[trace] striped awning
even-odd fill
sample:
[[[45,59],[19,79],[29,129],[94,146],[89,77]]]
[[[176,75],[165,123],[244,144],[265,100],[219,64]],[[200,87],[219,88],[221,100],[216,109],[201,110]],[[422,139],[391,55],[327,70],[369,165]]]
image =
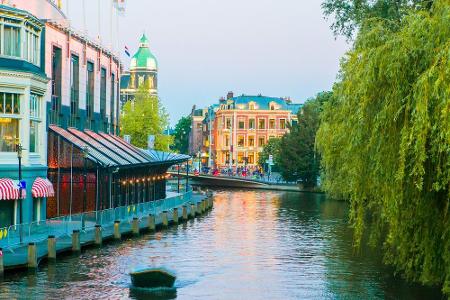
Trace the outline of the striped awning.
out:
[[[49,197],[53,197],[55,193],[54,192],[53,186],[51,182],[46,178],[37,177],[32,186],[32,194],[33,198]]]
[[[19,189],[18,182],[8,178],[0,178],[0,200],[15,200],[19,199]],[[26,196],[26,190],[22,188],[22,197],[20,198],[24,199]]]

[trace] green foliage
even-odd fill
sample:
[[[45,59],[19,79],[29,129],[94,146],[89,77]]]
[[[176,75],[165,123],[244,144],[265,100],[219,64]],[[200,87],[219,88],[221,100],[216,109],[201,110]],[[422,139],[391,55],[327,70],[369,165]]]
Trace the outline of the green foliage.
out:
[[[258,164],[263,168],[265,167],[266,163],[266,162],[269,158],[269,154],[273,156],[273,161],[275,165],[272,167],[272,171],[277,171],[278,167],[278,162],[280,149],[280,145],[281,139],[279,138],[272,138],[268,140],[268,141],[264,146],[262,151],[259,153]]]
[[[355,230],[355,246],[360,246],[362,234],[367,229],[370,233],[372,242],[383,241],[386,262],[393,265],[409,279],[416,280],[426,284],[442,284],[444,292],[450,294],[450,121],[450,2],[446,0],[436,0],[431,11],[413,11],[403,18],[399,28],[393,29],[386,20],[371,20],[371,26],[362,28],[356,39],[354,47],[346,56],[341,66],[340,81],[333,87],[333,97],[325,105],[317,140],[324,170],[324,189],[335,197],[351,199],[351,222]]]
[[[155,150],[167,151],[174,138],[163,134],[164,129],[168,126],[168,115],[158,98],[149,94],[145,87],[140,87],[135,96],[135,99],[124,104],[123,109],[123,113],[121,117],[121,135],[131,135],[131,143],[136,146],[142,148],[147,148],[148,135],[155,135]]]
[[[177,123],[175,127],[174,138],[173,150],[177,151],[178,153],[187,154],[188,154],[189,148],[189,135],[191,130],[191,126],[192,118],[189,116],[185,117],[182,117]]]
[[[331,26],[335,35],[342,35],[351,40],[354,33],[362,26],[364,22],[372,18],[382,19],[388,21],[385,25],[396,26],[410,10],[429,10],[432,6],[433,0],[348,0],[326,0],[321,4],[325,15],[328,17],[332,16],[335,19]]]
[[[298,124],[292,127],[290,132],[281,138],[280,149],[278,160],[281,173],[284,179],[290,181],[301,181],[305,187],[313,187],[317,185],[317,179],[319,175],[320,165],[320,157],[315,150],[315,141],[316,133],[319,127],[320,114],[323,103],[327,102],[331,96],[331,92],[318,93],[316,98],[308,100],[299,112],[298,117]]]

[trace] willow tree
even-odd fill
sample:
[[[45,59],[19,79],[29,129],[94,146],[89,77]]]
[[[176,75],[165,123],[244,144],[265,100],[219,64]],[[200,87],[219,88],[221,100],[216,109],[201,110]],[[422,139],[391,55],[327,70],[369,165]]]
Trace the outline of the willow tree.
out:
[[[411,11],[398,25],[392,26],[391,20],[373,19],[367,21],[368,26],[362,26],[352,50],[348,52],[342,63],[338,82],[334,86],[332,99],[326,103],[317,137],[317,144],[322,155],[325,190],[335,197],[350,199],[351,205],[350,219],[355,231],[355,246],[359,247],[364,232],[370,232],[370,242],[382,241],[385,252],[385,260],[408,278],[427,284],[442,284],[445,293],[450,294],[450,45],[450,2],[446,0],[437,0],[430,11]]]
[[[167,113],[157,97],[153,95],[151,95],[145,87],[140,87],[133,100],[128,101],[124,104],[121,117],[121,135],[130,135],[132,144],[141,148],[147,148],[149,135],[155,135],[155,143],[154,147],[156,150],[167,151],[174,138],[163,133],[169,122]]]

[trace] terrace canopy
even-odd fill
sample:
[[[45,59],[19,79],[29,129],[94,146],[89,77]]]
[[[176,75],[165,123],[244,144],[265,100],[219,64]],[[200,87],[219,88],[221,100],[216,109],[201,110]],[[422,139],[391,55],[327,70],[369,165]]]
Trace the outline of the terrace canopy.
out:
[[[156,151],[142,150],[126,142],[119,137],[109,134],[87,130],[83,131],[73,128],[64,129],[50,124],[48,138],[48,176],[54,187],[56,197],[49,197],[47,205],[47,218],[103,209],[166,198],[166,171],[170,166],[181,163],[189,159],[190,156]]]

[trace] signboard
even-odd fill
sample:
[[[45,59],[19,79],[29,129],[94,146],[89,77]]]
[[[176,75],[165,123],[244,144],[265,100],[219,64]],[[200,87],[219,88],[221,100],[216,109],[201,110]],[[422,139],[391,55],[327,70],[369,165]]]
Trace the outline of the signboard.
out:
[[[131,140],[131,136],[129,135],[124,135],[124,141],[130,144]]]
[[[148,149],[151,150],[155,149],[154,148],[155,142],[155,136],[153,135],[148,135],[148,139],[147,141],[148,145]]]
[[[19,188],[26,189],[26,181],[24,180],[19,181],[19,185],[18,183]]]

